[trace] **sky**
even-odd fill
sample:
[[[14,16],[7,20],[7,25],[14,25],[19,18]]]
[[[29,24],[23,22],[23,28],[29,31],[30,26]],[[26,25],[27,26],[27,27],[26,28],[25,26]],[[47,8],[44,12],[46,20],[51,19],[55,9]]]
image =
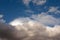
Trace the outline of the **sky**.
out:
[[[11,32],[12,35],[10,36],[16,38],[16,40],[17,40],[21,38],[23,40],[46,40],[44,39],[49,40],[60,40],[60,0],[0,0],[0,31],[1,29],[4,33],[7,29],[9,32],[9,34],[7,32],[7,36],[8,34],[9,36]]]
[[[16,18],[21,17],[28,17],[34,14],[40,14],[42,12],[47,12],[48,11],[50,7],[58,7],[58,10],[60,10],[60,6],[59,3],[60,5],[60,0],[44,0],[46,1],[43,0],[43,2],[39,4],[38,1],[40,0],[37,0],[36,4],[35,2],[34,4],[34,0],[32,0],[29,2],[25,0],[26,1],[22,0],[0,0],[0,14],[4,15],[4,17],[3,17],[6,21],[7,23],[11,21]],[[53,15],[54,17],[58,17],[59,19],[60,15],[59,17],[60,14],[51,13],[47,13]],[[26,12],[27,11],[29,12]]]
[[[28,20],[30,19],[36,21],[37,21],[47,26],[51,26],[60,25],[60,20],[59,22],[60,18],[60,7],[59,3],[60,5],[60,0],[0,0],[0,15],[3,17],[0,17],[1,18],[1,22],[2,21],[9,24],[10,22],[16,19],[22,18],[20,19],[24,20]]]

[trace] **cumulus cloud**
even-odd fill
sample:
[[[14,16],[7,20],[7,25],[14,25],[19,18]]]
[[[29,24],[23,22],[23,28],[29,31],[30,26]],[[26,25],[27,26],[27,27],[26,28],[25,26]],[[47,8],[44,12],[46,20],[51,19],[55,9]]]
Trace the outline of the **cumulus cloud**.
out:
[[[28,18],[18,18],[14,20],[8,24],[0,23],[0,32],[1,30],[0,34],[1,40],[5,39],[6,40],[60,40],[60,34],[59,29],[60,31],[60,25],[57,25],[53,27],[46,26],[38,21],[34,20],[31,19],[27,17]]]
[[[42,12],[42,13],[37,15],[33,15],[30,17],[17,18],[12,21],[8,24],[5,24],[0,22],[0,32],[1,30],[0,35],[0,39],[3,40],[60,40],[60,30],[59,32],[60,28],[60,24],[59,26],[60,22],[59,21],[60,19],[56,18],[51,15],[46,14],[49,12],[44,13],[46,12]],[[55,25],[52,27],[47,25]]]
[[[59,30],[60,30],[60,25],[56,25],[57,22],[56,21],[57,21],[56,18],[54,18],[53,16],[49,15],[43,13],[38,16],[38,15],[31,16],[33,17],[33,19],[31,19],[30,17],[26,17],[26,18],[18,18],[14,20],[12,22],[10,22],[10,25],[15,26],[15,29],[21,32],[21,33],[20,33],[21,37],[25,36],[26,38],[23,39],[23,40],[60,40],[60,33]],[[54,27],[47,26],[44,23],[41,23],[45,21],[45,23],[47,22],[49,24],[50,23],[52,25],[52,24],[55,24]],[[25,34],[23,35],[24,32]],[[34,19],[34,18],[36,18]],[[42,20],[40,21],[40,20]],[[46,20],[48,20],[46,21]],[[52,20],[54,20],[52,21]],[[53,21],[55,21],[53,22]],[[22,31],[22,30],[24,30]],[[43,21],[42,21],[43,20]],[[42,22],[41,21],[42,21]],[[50,21],[50,22],[49,21]],[[56,22],[56,23],[55,22]],[[57,37],[56,37],[57,36]]]
[[[20,34],[21,34],[21,36],[27,36],[23,40],[60,40],[60,36],[57,35],[60,35],[59,29],[60,30],[60,26],[59,25],[57,25],[53,27],[49,27],[42,24],[39,22],[34,20],[32,20],[28,18],[29,20],[27,20],[27,18],[21,18],[25,20],[21,20],[20,18],[16,19],[11,22],[10,25],[15,26],[15,29],[21,32]],[[17,23],[20,23],[20,24],[15,25],[16,21]],[[21,23],[24,23],[21,25]],[[18,20],[20,21],[18,22]],[[26,19],[27,21],[25,21]],[[24,33],[26,33],[25,35]],[[24,30],[24,31],[21,30]],[[15,22],[15,23],[14,22]],[[14,24],[14,25],[13,25]],[[25,31],[25,32],[24,32]],[[24,34],[24,35],[23,34]],[[56,36],[57,36],[57,37]]]
[[[0,18],[4,17],[2,16],[4,15],[0,15]]]
[[[29,6],[29,3],[32,2],[34,3],[32,4],[41,5],[42,5],[46,3],[46,0],[23,0],[23,3],[28,6]]]

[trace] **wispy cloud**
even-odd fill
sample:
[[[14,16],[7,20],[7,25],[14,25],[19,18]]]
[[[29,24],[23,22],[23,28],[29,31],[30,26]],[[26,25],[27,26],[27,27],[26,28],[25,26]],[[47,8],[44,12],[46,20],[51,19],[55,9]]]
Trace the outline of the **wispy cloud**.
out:
[[[3,19],[3,15],[0,15],[0,22],[4,23],[6,21]]]
[[[46,0],[33,0],[32,2],[37,5],[42,5],[46,3]]]
[[[59,9],[58,11],[59,7],[50,7],[48,11],[49,12],[54,12],[55,14],[60,13],[60,11]]]
[[[33,13],[35,12],[29,9],[24,11],[29,14],[29,13]]]
[[[59,18],[56,18],[51,15],[48,15],[48,13],[43,13],[45,12],[42,13],[37,15],[33,15],[32,18],[40,22],[41,23],[43,23],[45,25],[59,25],[60,24],[59,20],[60,20]]]
[[[46,0],[23,0],[23,3],[27,6],[29,6],[29,3],[32,2],[34,3],[32,4],[41,5],[42,5],[46,3]]]

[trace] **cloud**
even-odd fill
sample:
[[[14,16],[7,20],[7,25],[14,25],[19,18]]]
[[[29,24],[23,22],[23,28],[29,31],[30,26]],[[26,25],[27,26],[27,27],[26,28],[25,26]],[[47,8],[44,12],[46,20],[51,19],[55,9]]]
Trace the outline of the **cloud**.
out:
[[[3,19],[3,15],[0,15],[0,22],[5,23],[5,20]]]
[[[60,40],[59,36],[60,37],[60,33],[59,30],[60,30],[60,25],[58,25],[60,22],[59,21],[60,19],[57,19],[54,17],[53,16],[49,15],[47,13],[42,13],[37,15],[33,15],[31,17],[27,17],[25,18],[24,16],[23,18],[18,18],[14,20],[12,22],[10,22],[10,25],[15,26],[15,29],[19,31],[21,31],[21,37],[26,36],[26,38],[24,38],[23,40]],[[52,27],[47,25],[55,25]],[[22,35],[23,33],[25,33],[25,35]],[[24,31],[21,31],[21,30],[24,30]],[[56,37],[56,36],[58,36]],[[31,19],[32,18],[32,19]],[[27,36],[26,35],[27,35]]]
[[[50,7],[48,11],[49,12],[53,12],[57,14],[58,13],[60,13],[60,11],[59,9],[58,11],[59,7]]]
[[[10,25],[15,26],[16,30],[18,30],[19,32],[22,32],[18,35],[25,36],[23,39],[23,40],[60,40],[60,38],[59,38],[60,36],[57,35],[60,35],[59,29],[60,30],[60,25],[57,25],[53,27],[46,26],[42,24],[39,22],[34,20],[32,20],[28,18],[22,18],[21,20],[19,17],[19,18],[12,21],[10,24]],[[12,25],[14,21],[16,23],[17,22],[17,23],[21,23],[22,21],[23,25],[17,24],[17,25]],[[25,19],[25,20],[22,20],[22,19]],[[20,21],[18,22],[18,20]],[[26,19],[27,21],[25,21]],[[26,33],[25,35],[24,33]],[[28,19],[28,20],[27,19]],[[22,31],[23,30],[23,31]],[[24,35],[23,34],[24,34]],[[56,37],[57,36],[57,37]]]
[[[33,0],[32,2],[37,5],[42,5],[46,3],[46,0]]]
[[[19,18],[21,17],[15,19],[8,24],[2,23],[0,21],[0,30],[1,30],[0,34],[0,38],[3,40],[3,39],[14,40],[60,40],[60,30],[59,32],[60,28],[60,24],[59,26],[60,22],[59,21],[60,19],[56,18],[51,15],[48,15],[48,12],[42,12],[42,13],[37,15],[33,15],[30,17],[23,17]],[[47,25],[55,25],[52,27]]]
[[[34,13],[34,11],[30,10],[25,10],[26,13]]]
[[[32,2],[34,3],[32,4],[41,5],[42,5],[46,3],[46,0],[23,0],[23,3],[27,6],[29,6],[29,3]]]
[[[5,40],[9,39],[8,40],[11,38],[12,38],[14,37],[10,34],[13,32],[14,28],[11,26],[7,24],[3,23],[0,22],[0,39],[3,40],[7,39]]]
[[[10,40],[60,40],[60,34],[59,29],[60,31],[60,25],[57,25],[53,27],[46,26],[39,22],[35,20],[33,20],[27,17],[28,18],[18,18],[14,20],[11,22],[9,23],[11,24],[8,24],[0,23],[0,28],[1,32],[0,33],[0,37],[4,36],[3,37],[2,39],[5,39],[3,38]],[[21,26],[21,24],[22,24],[22,25]]]
[[[59,20],[60,20],[59,18],[56,18],[51,15],[48,15],[48,13],[41,12],[43,13],[36,15],[32,15],[32,17],[35,21],[36,20],[45,25],[59,25],[60,24]]]
[[[23,0],[23,3],[27,6],[28,6],[31,0]]]
[[[60,34],[59,29],[60,31],[60,25],[57,25],[53,27],[47,27],[46,31],[47,31],[50,37],[52,36],[52,37],[57,35]]]
[[[0,15],[0,18],[4,17],[2,16],[4,15]]]

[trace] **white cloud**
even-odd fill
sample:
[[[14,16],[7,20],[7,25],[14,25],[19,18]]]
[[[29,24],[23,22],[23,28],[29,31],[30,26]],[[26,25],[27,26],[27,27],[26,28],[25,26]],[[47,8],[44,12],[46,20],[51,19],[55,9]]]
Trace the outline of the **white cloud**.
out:
[[[42,5],[46,3],[46,0],[33,0],[32,2],[37,5]]]
[[[36,20],[45,25],[59,25],[60,23],[59,21],[60,19],[58,19],[52,16],[53,15],[49,15],[46,13],[40,13],[42,14],[34,15],[31,17]]]
[[[33,37],[33,40],[55,40],[56,39],[56,40],[60,40],[60,39],[58,39],[60,36],[57,35],[60,35],[59,29],[60,30],[60,26],[58,25],[58,26],[57,25],[53,27],[46,26],[42,24],[40,22],[34,20],[31,20],[28,18],[28,21],[25,21],[18,18],[16,19],[11,22],[10,25],[15,26],[17,31],[18,30],[19,32],[22,32],[20,34],[17,35],[20,37],[19,35],[21,35],[22,38],[24,36],[23,40],[32,40]],[[23,23],[23,25],[20,25],[20,24],[17,25],[12,25],[13,24],[12,22],[18,22],[18,23],[22,22]],[[27,18],[26,19],[25,18],[21,18],[27,20]],[[19,28],[21,29],[19,30]],[[19,20],[19,22],[18,21]],[[16,21],[15,21],[16,20]],[[22,21],[23,21],[23,22]],[[23,23],[24,22],[24,23]],[[15,23],[14,23],[15,24]],[[22,31],[23,30],[23,31]],[[25,34],[24,34],[25,33]],[[23,34],[24,34],[24,35]],[[57,36],[57,37],[56,37]]]
[[[31,0],[23,0],[23,3],[27,6],[29,6],[29,4]]]
[[[57,9],[60,7],[50,7],[48,11],[49,12],[60,13],[60,10]]]
[[[27,16],[26,18],[19,18],[15,20],[14,20],[11,22],[9,23],[16,26],[17,25],[23,25],[24,23],[29,21],[30,20]],[[14,22],[13,23],[13,21],[14,21]],[[14,25],[14,23],[15,23],[15,24]]]
[[[60,30],[60,25],[56,25],[54,27],[46,26],[43,23],[39,22],[38,20],[39,20],[43,18],[45,20],[49,19],[48,21],[50,21],[51,20],[51,18],[53,18],[55,20],[54,17],[51,17],[51,16],[43,13],[42,14],[39,14],[39,16],[38,15],[34,15],[35,18],[37,18],[38,20],[35,19],[35,20],[30,19],[30,17],[26,17],[26,18],[17,18],[9,23],[9,25],[7,24],[0,23],[0,28],[4,33],[7,33],[7,35],[9,35],[9,37],[12,37],[10,38],[11,40],[13,39],[13,40],[18,40],[19,39],[19,40],[60,40],[60,38],[59,38],[60,36],[59,35],[60,35],[60,31],[59,30]],[[7,30],[9,31],[9,33],[7,33]],[[38,19],[38,17],[39,17],[40,19]],[[3,33],[1,34],[3,36]],[[5,34],[4,37],[6,37]],[[36,16],[38,16],[36,17]],[[46,17],[46,16],[48,16]],[[47,18],[47,17],[49,17]],[[33,17],[33,16],[32,16]],[[41,18],[40,17],[41,17]],[[45,18],[44,18],[45,17]],[[46,19],[45,18],[46,18]],[[50,19],[49,19],[50,18]],[[11,25],[11,26],[10,25]],[[6,32],[5,32],[6,31]],[[1,32],[0,33],[1,33]]]
[[[58,40],[58,37],[55,36],[57,36],[60,35],[59,29],[60,30],[60,26],[56,26],[56,25],[59,25],[60,23],[59,21],[60,19],[58,19],[54,17],[51,15],[46,14],[49,12],[44,13],[43,11],[41,14],[38,14],[38,15],[32,15],[31,17],[23,18],[21,19],[21,18],[18,18],[12,21],[12,22],[10,22],[10,25],[15,26],[15,27],[17,30],[21,30],[24,29],[28,35],[29,37],[23,40],[29,40],[29,39],[32,40],[31,38],[34,38],[35,39],[34,37],[36,37],[36,40],[38,40],[40,38],[40,40],[45,40],[44,38],[47,37],[46,40],[50,39],[49,40],[55,40],[55,38]],[[47,25],[54,25],[54,27],[51,27]],[[34,20],[31,19],[29,18],[33,18]],[[16,24],[16,22],[19,23],[19,24]],[[20,23],[24,25],[20,25]],[[39,37],[37,35],[39,35]],[[11,25],[14,24],[14,25]],[[48,38],[48,37],[50,37]],[[21,34],[22,35],[22,34]],[[35,35],[36,35],[36,36]],[[37,36],[37,37],[36,36]],[[43,37],[42,37],[43,36]],[[37,37],[38,37],[38,38]],[[41,38],[42,38],[42,39]]]
[[[32,2],[34,3],[32,4],[41,5],[42,5],[46,3],[46,0],[23,0],[23,3],[28,6],[29,6],[29,3]]]
[[[56,35],[60,34],[59,29],[60,31],[60,26],[57,25],[53,27],[47,27],[46,32],[48,32],[49,36],[52,37],[56,36]]]
[[[2,26],[3,33],[6,29],[4,29],[5,26],[7,29],[9,29],[8,31],[9,31],[9,36],[11,32],[11,38],[13,38],[13,40],[18,40],[19,39],[19,40],[60,40],[60,31],[59,30],[60,30],[60,25],[59,24],[60,24],[60,21],[59,21],[60,19],[54,17],[52,15],[48,15],[48,12],[43,12],[41,14],[38,14],[38,15],[32,15],[31,17],[23,17],[23,18],[17,18],[10,22],[9,25],[7,24],[7,25],[3,24],[2,25],[0,24],[0,28]],[[52,27],[47,25],[54,25],[54,27]],[[53,9],[50,9],[50,10],[53,10]],[[9,25],[11,25],[10,27]],[[7,28],[8,26],[9,28]],[[55,12],[55,11],[52,11]],[[31,18],[33,18],[31,19]],[[55,9],[54,10],[55,10]],[[28,10],[27,10],[28,11]],[[30,12],[30,11],[29,12]],[[51,11],[50,11],[51,12]],[[0,29],[1,29],[1,28]],[[10,29],[9,29],[10,28]]]
[[[50,7],[49,11],[47,12],[56,12],[57,11],[57,7]]]

